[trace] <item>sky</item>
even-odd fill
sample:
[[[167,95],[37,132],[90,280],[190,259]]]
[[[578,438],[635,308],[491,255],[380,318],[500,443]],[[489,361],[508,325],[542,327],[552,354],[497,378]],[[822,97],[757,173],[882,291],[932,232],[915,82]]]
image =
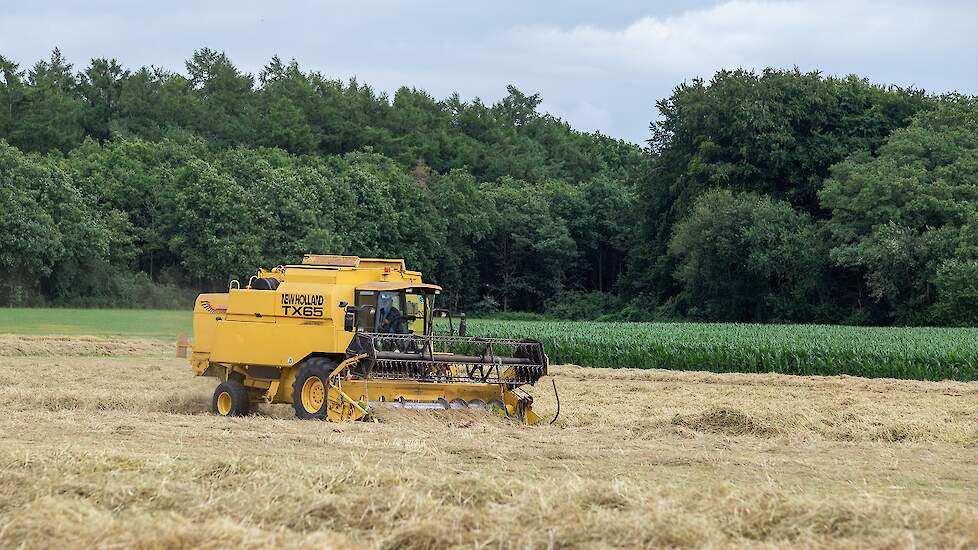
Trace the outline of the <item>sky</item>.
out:
[[[116,58],[129,69],[150,65],[183,72],[185,59],[202,46],[225,52],[240,69],[256,75],[273,55],[297,60],[302,68],[345,80],[352,77],[390,94],[403,85],[424,89],[441,99],[457,91],[463,99],[493,102],[505,96],[507,83],[543,97],[542,109],[580,128],[643,144],[657,115],[655,101],[667,97],[678,84],[699,77],[709,79],[719,68],[797,68],[843,76],[854,73],[876,83],[912,86],[936,93],[955,91],[978,96],[978,1],[750,0],[665,2],[619,1],[404,0],[336,1],[173,0],[166,2],[133,2],[129,0],[35,1],[0,4],[0,54],[27,68],[57,47],[80,70],[94,57]]]

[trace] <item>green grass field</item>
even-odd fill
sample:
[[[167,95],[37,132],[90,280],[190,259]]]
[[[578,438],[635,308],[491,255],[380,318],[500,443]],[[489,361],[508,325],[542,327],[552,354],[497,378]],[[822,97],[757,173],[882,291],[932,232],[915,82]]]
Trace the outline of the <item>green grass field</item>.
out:
[[[541,339],[554,363],[572,363],[588,367],[631,368],[659,368],[675,370],[701,370],[717,372],[772,372],[803,375],[830,375],[845,374],[875,378],[882,377],[930,380],[978,380],[978,329],[849,327],[809,325],[762,325],[671,323],[601,323],[562,321],[513,321],[472,319],[469,324],[470,335]],[[48,334],[145,337],[172,340],[178,332],[191,333],[191,314],[186,311],[42,309],[0,309],[0,333],[41,335]]]
[[[171,340],[180,332],[189,334],[192,329],[192,316],[189,311],[171,310],[121,310],[75,309],[42,309],[6,308],[0,310],[0,333],[36,335],[52,335],[130,336]]]

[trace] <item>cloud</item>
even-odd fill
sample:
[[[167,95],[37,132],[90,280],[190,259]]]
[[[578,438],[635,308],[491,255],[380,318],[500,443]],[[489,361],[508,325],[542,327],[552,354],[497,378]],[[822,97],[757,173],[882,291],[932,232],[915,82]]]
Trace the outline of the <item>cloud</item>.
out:
[[[600,67],[607,73],[610,69],[661,70],[708,73],[720,67],[746,66],[751,67],[782,66],[798,61],[838,60],[844,54],[855,65],[866,59],[893,57],[916,59],[959,47],[970,56],[976,53],[973,33],[978,30],[978,10],[972,5],[907,4],[859,0],[848,0],[771,2],[736,0],[670,17],[643,17],[619,29],[581,25],[568,29],[553,27],[517,27],[510,32],[510,40],[528,51],[563,59],[575,59],[577,65]]]
[[[539,67],[539,80],[570,82],[573,89],[590,93],[589,103],[599,104],[598,97],[610,98],[605,108],[615,110],[608,118],[609,127],[635,141],[642,139],[653,114],[646,111],[644,119],[628,117],[622,103],[629,103],[634,114],[642,101],[666,96],[675,84],[697,77],[708,78],[720,68],[798,68],[843,76],[854,73],[880,83],[919,86],[938,92],[956,89],[972,93],[978,91],[978,39],[978,9],[972,3],[907,3],[860,0],[796,1],[765,1],[735,0],[666,17],[643,16],[619,28],[583,25],[566,28],[551,26],[516,26],[503,35],[498,42],[527,53],[527,63]],[[567,118],[575,123],[589,116],[567,111]]]

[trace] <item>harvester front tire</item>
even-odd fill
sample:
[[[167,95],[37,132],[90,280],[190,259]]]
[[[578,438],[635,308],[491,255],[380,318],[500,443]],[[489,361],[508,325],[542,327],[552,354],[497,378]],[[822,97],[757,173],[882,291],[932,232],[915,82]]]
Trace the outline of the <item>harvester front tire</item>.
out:
[[[249,396],[247,390],[240,382],[233,380],[229,380],[218,385],[214,393],[212,400],[212,411],[215,415],[222,416],[242,416],[248,414],[250,407]]]
[[[308,360],[301,366],[293,384],[293,403],[297,418],[304,419],[323,420],[327,418],[328,409],[327,394],[329,386],[328,378],[337,365],[328,359],[319,357],[315,357]]]

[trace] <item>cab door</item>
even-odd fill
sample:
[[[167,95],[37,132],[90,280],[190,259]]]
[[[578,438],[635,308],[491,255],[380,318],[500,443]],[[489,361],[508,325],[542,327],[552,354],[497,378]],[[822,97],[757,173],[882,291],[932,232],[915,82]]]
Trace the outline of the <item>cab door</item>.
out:
[[[359,332],[378,332],[377,322],[380,317],[377,313],[378,311],[378,292],[370,290],[357,290],[355,298],[355,305],[358,309],[356,316],[356,330]]]
[[[426,318],[426,296],[420,293],[416,294],[410,293],[406,293],[404,297],[405,304],[404,313],[407,328],[410,333],[416,335],[421,335],[425,334]]]

